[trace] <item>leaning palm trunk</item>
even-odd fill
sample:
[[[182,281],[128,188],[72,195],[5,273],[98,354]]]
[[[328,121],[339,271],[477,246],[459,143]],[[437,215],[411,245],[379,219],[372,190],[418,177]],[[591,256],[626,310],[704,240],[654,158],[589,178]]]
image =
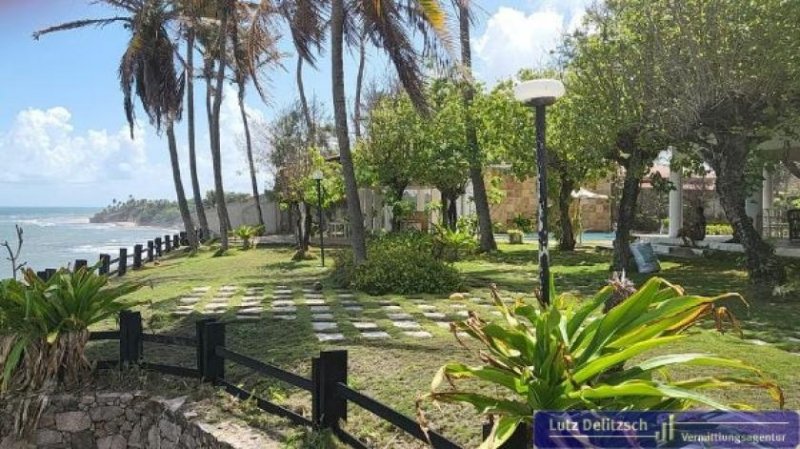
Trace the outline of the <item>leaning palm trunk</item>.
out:
[[[189,164],[192,187],[193,199],[200,228],[204,237],[208,239],[209,233],[209,227],[202,200],[202,195],[199,182],[197,167],[195,137],[194,82],[194,70],[193,61],[195,34],[194,30],[190,28],[188,32],[187,41],[187,54],[186,58],[187,74],[187,124],[188,130]]]
[[[354,111],[353,115],[355,136],[357,140],[361,138],[361,101],[363,85],[363,80],[365,65],[366,37],[366,32],[362,32],[359,50],[359,61],[356,82],[356,89],[354,103]]]
[[[229,247],[228,236],[230,224],[226,205],[222,174],[221,159],[220,115],[223,90],[225,67],[224,60],[219,60],[213,88],[213,98],[210,121],[213,170],[214,170],[215,192],[219,222],[219,229],[221,241],[220,252],[227,251]],[[221,59],[225,54],[226,31],[228,20],[228,9],[227,1],[222,1],[220,5],[220,12],[221,18],[219,36],[219,52]]]
[[[331,8],[331,50],[332,72],[332,89],[334,116],[341,164],[351,231],[351,239],[356,265],[364,262],[367,258],[365,238],[365,230],[354,167],[349,140],[344,83],[343,50],[343,38],[345,13],[344,8],[344,0],[333,0]]]
[[[315,128],[305,93],[303,78],[303,60],[302,56],[298,56],[296,71],[296,79],[302,112],[306,123],[309,139],[312,144],[316,144],[315,133]]]
[[[644,152],[636,146],[635,137],[632,133],[621,135],[618,143],[620,150],[630,156],[619,162],[625,167],[625,176],[623,182],[622,194],[618,204],[617,227],[613,247],[614,251],[612,265],[613,271],[621,272],[631,268],[632,260],[630,248],[631,233],[639,194],[641,189],[640,185],[647,164],[644,160]]]
[[[188,239],[191,248],[196,249],[198,244],[194,225],[188,205],[181,177],[179,160],[174,130],[174,120],[169,117],[166,130],[173,177],[177,198],[178,205],[183,223]]]
[[[248,160],[253,196],[259,225],[263,227],[265,225],[260,201],[258,185],[256,175],[256,170],[253,156],[250,130],[244,103],[244,88],[240,85],[238,102],[244,128],[246,148],[246,152]]]
[[[459,13],[459,20],[461,55],[465,81],[462,90],[462,96],[465,118],[466,137],[469,154],[469,174],[473,189],[473,200],[475,205],[480,236],[480,249],[484,252],[493,251],[497,249],[486,190],[482,167],[482,159],[475,125],[471,110],[474,97],[474,89],[472,77],[470,39],[470,26],[468,0],[457,0]]]

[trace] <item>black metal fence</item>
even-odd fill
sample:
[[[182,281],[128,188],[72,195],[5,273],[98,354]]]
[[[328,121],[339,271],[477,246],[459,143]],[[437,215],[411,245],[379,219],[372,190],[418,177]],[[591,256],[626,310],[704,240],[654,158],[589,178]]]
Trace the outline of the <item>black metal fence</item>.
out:
[[[343,442],[356,449],[369,449],[366,444],[343,429],[340,424],[347,421],[348,404],[358,406],[421,441],[428,442],[434,449],[462,449],[462,447],[434,431],[424,432],[415,420],[347,386],[348,370],[348,354],[346,350],[324,351],[312,358],[310,379],[235,352],[226,347],[226,323],[210,317],[196,321],[195,337],[157,335],[144,333],[140,313],[126,311],[119,314],[119,331],[92,332],[89,340],[119,340],[119,359],[96,362],[99,368],[123,367],[132,365],[166,374],[200,379],[220,387],[233,396],[245,400],[250,400],[261,410],[284,418],[295,424],[330,430]],[[311,394],[311,419],[263,398],[232,383],[225,375],[226,362],[247,368],[261,376],[281,381]],[[191,368],[146,362],[143,342],[194,348],[196,353],[196,368]],[[521,429],[500,449],[521,449],[530,447],[529,429]],[[490,427],[485,425],[483,431],[485,436]]]
[[[134,244],[131,252],[128,247],[120,247],[117,255],[113,259],[111,254],[100,254],[96,265],[92,265],[91,269],[96,269],[101,274],[112,276],[124,276],[130,269],[137,270],[169,253],[182,247],[189,246],[188,234],[183,231],[175,234],[160,236],[141,244]],[[36,273],[41,279],[48,280],[57,270],[53,268],[49,268]],[[74,270],[89,266],[87,259],[75,259],[73,266]],[[195,230],[198,240],[202,241],[204,237],[201,230]]]

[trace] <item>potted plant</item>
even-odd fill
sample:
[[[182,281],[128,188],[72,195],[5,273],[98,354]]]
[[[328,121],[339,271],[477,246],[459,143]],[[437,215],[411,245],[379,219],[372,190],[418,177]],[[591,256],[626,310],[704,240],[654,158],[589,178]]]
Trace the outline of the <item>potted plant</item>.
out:
[[[512,244],[522,244],[523,242],[523,237],[524,235],[522,231],[517,229],[508,230],[509,243]]]

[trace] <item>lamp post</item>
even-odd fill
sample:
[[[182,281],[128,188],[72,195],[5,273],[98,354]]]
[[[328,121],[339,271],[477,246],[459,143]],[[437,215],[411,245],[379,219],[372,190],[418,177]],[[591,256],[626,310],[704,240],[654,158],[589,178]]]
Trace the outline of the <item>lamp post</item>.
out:
[[[548,203],[547,192],[547,158],[545,142],[546,115],[546,107],[555,103],[558,98],[564,95],[565,91],[563,84],[559,80],[547,79],[540,79],[522,82],[514,87],[514,95],[517,100],[530,107],[535,108],[535,115],[538,179],[538,237],[539,249],[538,253],[539,265],[539,277],[541,293],[541,301],[545,304],[550,304],[550,274],[548,244],[547,208]]]
[[[323,179],[323,174],[321,170],[317,169],[312,173],[312,177],[316,182],[318,201],[319,234],[320,242],[321,260],[321,264],[323,268],[325,266],[324,245],[323,219],[322,198],[322,188],[321,183]]]

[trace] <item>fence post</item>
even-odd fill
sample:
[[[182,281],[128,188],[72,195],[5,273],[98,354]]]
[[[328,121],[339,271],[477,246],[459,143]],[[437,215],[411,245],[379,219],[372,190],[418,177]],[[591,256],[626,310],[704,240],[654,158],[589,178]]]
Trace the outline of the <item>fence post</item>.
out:
[[[179,234],[174,234],[173,237],[172,241],[173,243],[173,249],[176,249],[183,245]]]
[[[127,271],[127,263],[128,259],[127,248],[119,248],[119,256],[118,269],[117,276],[124,276]]]
[[[136,269],[140,269],[142,266],[142,259],[143,245],[139,244],[135,244],[134,246],[133,259],[133,268]]]
[[[57,270],[53,268],[47,268],[49,269],[45,269],[45,281],[47,281],[49,280],[56,274]]]
[[[167,253],[171,252],[172,248],[171,240],[171,236],[169,235],[165,235],[164,238],[164,242],[165,252]]]
[[[37,277],[43,281],[47,282],[47,275],[46,271],[37,271]]]
[[[523,423],[517,427],[517,428],[510,438],[497,449],[527,449],[531,447],[532,443],[532,435],[530,426]],[[482,435],[483,439],[487,438],[491,432],[493,425],[491,417],[488,422],[484,423],[482,429]]]
[[[155,247],[156,251],[156,255],[160,258],[162,255],[162,238],[157,236],[154,240]]]
[[[204,369],[205,369],[205,348],[204,344],[206,337],[205,338],[206,325],[216,321],[216,318],[210,317],[200,319],[195,322],[195,331],[197,344],[196,347],[196,358],[197,368],[202,378],[207,380]]]
[[[198,243],[199,242],[203,242],[205,237],[202,229],[199,228],[195,230]]]
[[[142,331],[142,321],[140,312],[121,311],[119,316],[120,328],[120,366],[123,367],[129,364],[138,363],[141,358],[143,348]]]
[[[99,259],[100,261],[99,274],[103,275],[107,275],[109,273],[110,269],[110,255],[106,254],[100,254]]]
[[[182,246],[189,246],[189,242],[188,235],[186,231],[181,231],[179,234],[181,247]]]
[[[88,261],[84,259],[76,259],[74,263],[73,271],[76,272],[82,268],[87,268],[88,266]]]
[[[154,244],[153,240],[148,240],[147,243],[147,262],[153,262],[154,258]]]
[[[340,419],[346,421],[347,417],[347,401],[338,395],[336,385],[340,383],[347,384],[347,351],[343,350],[321,352],[319,357],[312,362],[312,380],[314,384],[312,395],[312,421],[321,428],[338,428]]]
[[[216,346],[225,346],[225,323],[214,320],[204,324],[204,331],[202,347],[202,361],[203,365],[201,372],[204,378],[212,383],[216,383],[218,379],[223,379],[225,374],[225,363],[224,358],[218,356],[215,350]]]

